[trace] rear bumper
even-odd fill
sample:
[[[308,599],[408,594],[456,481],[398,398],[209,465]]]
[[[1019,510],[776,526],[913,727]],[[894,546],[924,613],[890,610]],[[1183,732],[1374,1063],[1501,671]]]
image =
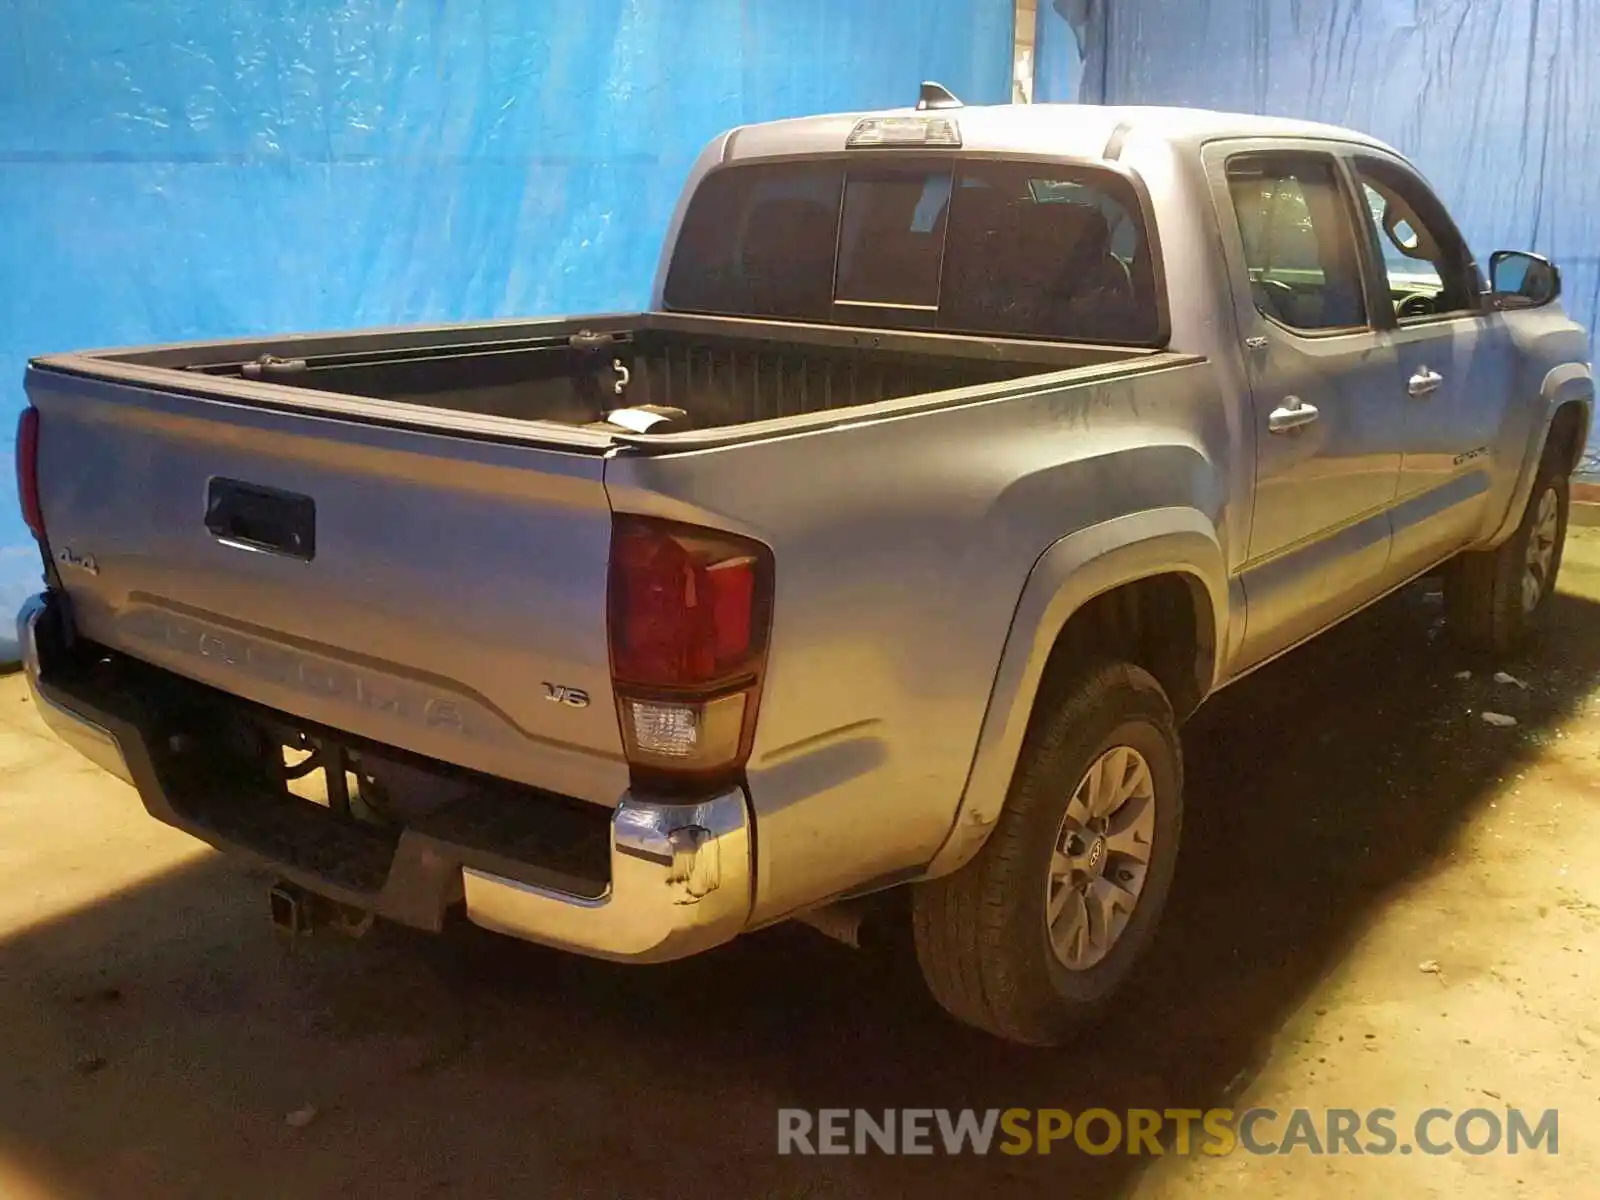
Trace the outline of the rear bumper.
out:
[[[17,629],[23,667],[36,710],[47,727],[63,742],[96,765],[128,783],[133,783],[131,772],[116,740],[111,733],[87,717],[75,711],[53,695],[41,689],[41,648],[39,640],[46,630],[41,625],[48,611],[46,596],[35,596],[26,601],[18,616]]]
[[[533,855],[519,857],[412,826],[380,837],[305,804],[218,786],[216,775],[195,775],[176,757],[184,735],[150,689],[118,687],[98,678],[84,649],[73,646],[70,616],[56,594],[30,598],[17,617],[26,679],[39,713],[53,733],[83,756],[135,787],[150,815],[228,852],[245,857],[320,895],[416,927],[438,930],[456,910],[476,925],[522,939],[602,958],[643,962],[682,958],[732,939],[748,922],[753,893],[752,836],[747,799],[738,787],[696,803],[659,803],[628,793],[609,819],[609,878],[577,884]],[[265,806],[249,820],[240,816],[252,803]]]

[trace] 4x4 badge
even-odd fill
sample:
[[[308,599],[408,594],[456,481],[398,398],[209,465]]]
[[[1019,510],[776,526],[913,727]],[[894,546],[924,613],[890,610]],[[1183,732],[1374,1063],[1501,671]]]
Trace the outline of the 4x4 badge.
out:
[[[91,575],[99,575],[99,567],[93,555],[79,555],[69,547],[63,547],[56,555],[58,562],[64,566],[83,571]]]

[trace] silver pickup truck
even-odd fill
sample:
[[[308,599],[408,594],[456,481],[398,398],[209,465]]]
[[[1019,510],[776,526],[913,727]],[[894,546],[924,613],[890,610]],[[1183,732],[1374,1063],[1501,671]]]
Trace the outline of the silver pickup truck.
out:
[[[1586,334],[1561,311],[1557,269],[1530,253],[1496,253],[1484,278],[1447,212],[1406,159],[1361,134],[1307,123],[1183,110],[1059,106],[968,108],[930,84],[916,108],[759,124],[717,136],[695,165],[672,225],[649,312],[69,353],[32,362],[17,444],[22,507],[43,552],[47,589],[22,610],[19,634],[38,707],[62,738],[133,785],[152,816],[272,869],[276,919],[287,925],[378,916],[431,930],[455,919],[592,956],[646,962],[693,954],[786,918],[838,929],[895,887],[932,994],[959,1019],[1023,1043],[1057,1042],[1112,997],[1150,941],[1175,869],[1183,807],[1179,724],[1215,691],[1421,575],[1443,570],[1450,623],[1468,642],[1503,651],[1540,623],[1560,566],[1571,472],[1588,437],[1593,389]]]

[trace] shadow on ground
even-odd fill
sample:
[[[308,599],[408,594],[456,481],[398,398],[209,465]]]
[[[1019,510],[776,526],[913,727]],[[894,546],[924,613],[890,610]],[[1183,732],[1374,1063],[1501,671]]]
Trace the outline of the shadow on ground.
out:
[[[1414,588],[1223,694],[1187,729],[1190,817],[1184,860],[1154,962],[1116,1015],[1070,1048],[1041,1052],[1008,1047],[945,1021],[899,964],[849,952],[804,929],[776,929],[699,960],[657,968],[616,968],[477,935],[433,940],[395,932],[285,958],[267,930],[260,884],[213,859],[0,945],[6,1059],[22,1066],[0,1086],[0,1140],[61,1194],[282,1196],[589,1195],[863,1196],[914,1193],[1107,1197],[1125,1190],[1140,1164],[1073,1153],[1021,1159],[780,1159],[774,1154],[777,1107],[1212,1107],[1246,1084],[1308,990],[1332,970],[1392,891],[1446,858],[1457,828],[1585,696],[1600,670],[1600,604],[1562,594],[1544,653],[1502,665],[1537,685],[1527,693],[1490,682],[1485,665],[1460,658],[1439,635],[1437,601]],[[1518,730],[1490,729],[1476,714],[1487,705],[1518,716]],[[320,1110],[308,1129],[286,1129],[283,1114],[309,1102]]]

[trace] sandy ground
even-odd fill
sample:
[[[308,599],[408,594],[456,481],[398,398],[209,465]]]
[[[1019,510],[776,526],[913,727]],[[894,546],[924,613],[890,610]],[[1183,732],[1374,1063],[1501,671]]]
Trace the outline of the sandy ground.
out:
[[[850,952],[805,929],[775,929],[698,960],[659,968],[609,967],[479,935],[433,939],[388,929],[358,943],[328,937],[287,955],[267,923],[263,882],[145,817],[128,789],[77,760],[42,731],[16,677],[0,683],[0,1197],[806,1196],[991,1195],[1108,1196],[1485,1197],[1593,1195],[1600,1162],[1600,696],[1600,529],[1574,531],[1553,628],[1542,650],[1511,663],[1464,660],[1439,637],[1437,605],[1419,590],[1389,602],[1219,697],[1188,729],[1191,827],[1169,918],[1151,965],[1119,1014],[1072,1047],[1043,1053],[1007,1047],[944,1021],[897,961]],[[779,1158],[774,1151],[778,1107],[1221,1107],[1396,1109],[1401,1135],[1426,1107],[1560,1110],[1558,1155],[1094,1157],[1061,1146],[1048,1158]],[[1485,708],[1516,716],[1517,728],[1492,728],[1479,718]],[[294,1128],[285,1116],[310,1107],[315,1117]],[[1530,690],[1491,679],[1503,667]]]

